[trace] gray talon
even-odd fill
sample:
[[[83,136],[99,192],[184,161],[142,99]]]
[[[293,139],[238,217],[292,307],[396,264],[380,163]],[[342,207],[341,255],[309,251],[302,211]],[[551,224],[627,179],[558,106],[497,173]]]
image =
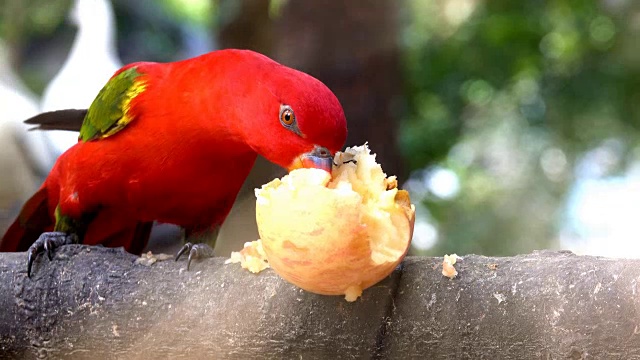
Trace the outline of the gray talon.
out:
[[[189,252],[187,263],[187,272],[190,268],[190,265],[193,259],[202,259],[209,258],[214,256],[214,252],[212,248],[208,245],[203,243],[198,243],[194,244],[187,242],[180,250],[177,254],[175,258],[176,262],[184,253]]]
[[[62,232],[45,232],[31,245],[27,251],[28,256],[27,263],[27,276],[30,278],[32,266],[39,253],[46,252],[48,258],[51,262],[53,250],[58,247],[65,245],[78,243],[78,237],[74,234],[69,234]]]

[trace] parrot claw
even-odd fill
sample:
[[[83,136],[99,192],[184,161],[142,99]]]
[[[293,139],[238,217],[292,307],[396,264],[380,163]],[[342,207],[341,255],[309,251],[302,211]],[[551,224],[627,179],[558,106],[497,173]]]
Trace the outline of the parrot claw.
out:
[[[190,268],[190,265],[193,259],[203,259],[213,257],[214,253],[213,248],[207,244],[201,243],[192,244],[191,242],[187,242],[180,250],[175,257],[176,262],[181,256],[187,252],[189,252],[187,263],[187,272]]]
[[[52,260],[52,253],[54,249],[63,245],[78,243],[78,238],[76,234],[69,234],[62,232],[45,232],[31,245],[27,251],[28,256],[27,263],[27,276],[30,278],[32,266],[39,253],[45,252],[50,261]]]

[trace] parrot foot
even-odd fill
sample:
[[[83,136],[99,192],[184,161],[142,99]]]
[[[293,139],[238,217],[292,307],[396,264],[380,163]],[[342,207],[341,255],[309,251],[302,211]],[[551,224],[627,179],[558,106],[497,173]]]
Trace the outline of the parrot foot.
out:
[[[32,266],[38,254],[45,251],[50,261],[52,260],[52,251],[56,248],[65,245],[79,243],[77,234],[69,234],[62,232],[46,232],[41,234],[39,238],[33,243],[27,251],[28,256],[27,263],[27,276],[30,278]]]
[[[200,243],[192,244],[191,242],[187,242],[180,250],[175,257],[175,262],[184,254],[188,252],[189,253],[187,263],[187,271],[189,270],[192,259],[202,259],[209,258],[214,256],[214,252],[212,247],[204,243]]]

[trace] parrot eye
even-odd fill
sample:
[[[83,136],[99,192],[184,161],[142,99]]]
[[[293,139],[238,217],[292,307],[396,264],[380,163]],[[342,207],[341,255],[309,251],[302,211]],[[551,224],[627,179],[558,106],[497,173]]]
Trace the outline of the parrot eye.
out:
[[[280,111],[280,120],[282,124],[286,127],[292,126],[295,122],[295,115],[293,111],[290,106],[286,105],[282,105]]]
[[[279,119],[281,124],[287,129],[302,137],[304,137],[299,128],[297,123],[295,114],[292,108],[288,105],[283,104],[280,108]]]

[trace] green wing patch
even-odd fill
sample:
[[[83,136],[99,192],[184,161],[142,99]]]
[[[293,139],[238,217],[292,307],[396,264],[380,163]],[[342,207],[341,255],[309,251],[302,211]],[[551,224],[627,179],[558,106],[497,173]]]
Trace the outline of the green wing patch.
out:
[[[80,132],[79,139],[83,141],[88,141],[105,138],[115,134],[121,130],[134,119],[129,113],[131,100],[144,91],[146,87],[146,83],[142,80],[141,75],[134,66],[123,71],[111,79],[101,90],[89,108],[87,114],[84,119]]]

